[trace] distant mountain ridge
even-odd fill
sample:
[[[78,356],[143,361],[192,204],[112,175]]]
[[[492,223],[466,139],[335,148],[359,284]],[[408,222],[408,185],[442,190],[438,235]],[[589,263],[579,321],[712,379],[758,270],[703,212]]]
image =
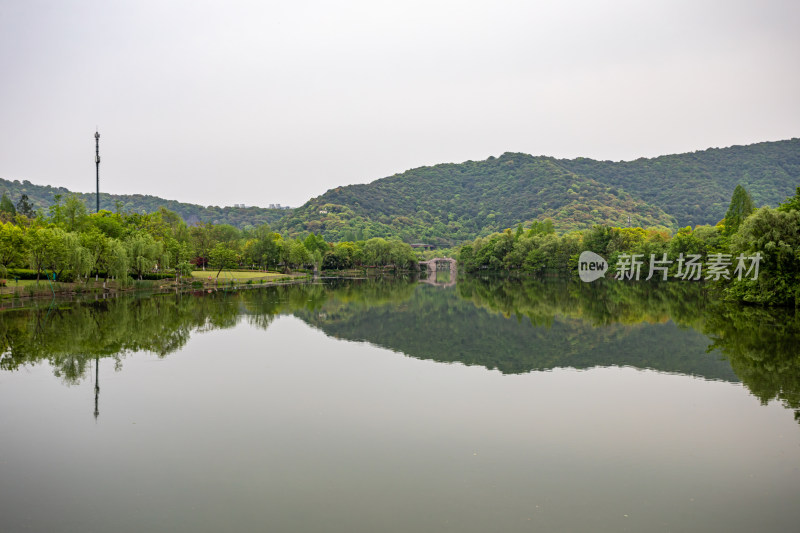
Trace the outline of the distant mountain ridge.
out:
[[[716,223],[723,218],[736,185],[741,184],[751,195],[756,206],[776,206],[794,193],[795,188],[800,184],[800,139],[794,139],[723,148],[715,148],[689,153],[661,156],[650,159],[642,158],[628,162],[595,161],[590,159],[557,160],[558,164],[568,170],[624,190],[649,203],[660,207],[676,218],[680,226]]]
[[[332,240],[357,237],[397,235],[409,242],[420,241],[441,244],[453,244],[530,221],[551,218],[558,230],[582,229],[597,224],[620,226],[663,226],[671,229],[698,224],[715,224],[723,218],[735,186],[740,183],[749,191],[756,205],[777,205],[791,195],[800,183],[800,139],[784,140],[623,162],[598,161],[584,158],[565,160],[510,152],[484,160],[417,168],[366,184],[334,188],[301,206],[279,222],[278,228],[292,235],[310,231],[321,233]]]
[[[101,209],[117,210],[117,201],[124,211],[151,212],[162,206],[180,214],[188,223],[205,222],[229,224],[242,228],[266,223],[290,237],[316,232],[330,241],[366,239],[372,237],[398,237],[407,242],[423,242],[449,246],[534,220],[552,219],[559,231],[587,228],[597,224],[672,228],[716,223],[723,218],[736,184],[742,184],[751,195],[756,206],[777,205],[793,194],[800,181],[800,138],[616,162],[579,158],[571,160],[509,152],[483,161],[469,161],[416,168],[365,184],[336,187],[294,209],[275,209],[255,207],[206,207],[145,195],[114,195],[101,193]],[[56,194],[69,195],[68,189],[0,179],[0,193],[6,192],[14,204],[24,192],[36,208],[47,209]],[[94,194],[78,193],[88,206],[94,206]]]
[[[119,195],[100,192],[100,209],[115,211],[119,209],[125,212],[152,213],[163,207],[179,214],[187,224],[203,223],[228,224],[241,228],[248,226],[254,227],[266,223],[271,225],[287,214],[288,208],[234,207],[203,206],[164,199],[156,196],[136,194],[130,195]],[[0,194],[6,193],[15,205],[23,193],[27,195],[34,209],[46,210],[53,203],[56,195],[66,196],[72,194],[83,200],[90,212],[94,212],[96,198],[94,193],[74,193],[63,187],[35,185],[28,181],[12,181],[0,179]]]
[[[280,221],[278,228],[291,235],[310,231],[321,233],[332,240],[349,240],[362,237],[396,235],[409,242],[416,241],[451,244],[536,219],[552,218],[559,229],[576,229],[598,223],[618,225],[632,225],[675,227],[675,220],[662,210],[629,194],[563,168],[552,159],[517,153],[506,153],[497,158],[454,164],[444,164],[414,169],[367,184],[338,187],[308,202]]]

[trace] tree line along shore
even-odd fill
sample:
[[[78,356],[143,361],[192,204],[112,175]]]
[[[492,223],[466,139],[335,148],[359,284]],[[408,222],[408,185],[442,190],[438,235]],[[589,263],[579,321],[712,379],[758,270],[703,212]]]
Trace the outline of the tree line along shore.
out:
[[[205,224],[187,225],[179,215],[164,208],[148,214],[102,211],[89,214],[82,200],[75,196],[57,197],[49,209],[34,211],[25,205],[25,198],[20,198],[16,205],[5,194],[0,201],[0,285],[8,286],[20,280],[39,282],[46,280],[87,286],[102,279],[105,288],[110,281],[115,288],[129,288],[142,285],[141,281],[166,279],[219,280],[220,273],[235,269],[263,273],[258,275],[236,274],[236,278],[250,278],[259,282],[281,279],[298,270],[344,270],[370,267],[400,269],[413,269],[419,259],[410,246],[397,240],[374,238],[365,241],[329,243],[319,236],[310,234],[304,238],[286,239],[266,224],[242,230],[227,224]]]
[[[264,272],[265,276],[252,276],[257,283],[276,278],[267,272],[286,274],[298,270],[347,270],[371,267],[410,270],[433,252],[419,252],[399,239],[376,238],[331,243],[311,232],[304,237],[286,238],[266,224],[242,229],[226,224],[202,223],[188,226],[180,215],[165,208],[146,214],[107,211],[89,213],[79,196],[57,196],[47,210],[33,210],[24,195],[15,204],[4,194],[0,201],[0,284],[9,286],[9,280],[44,280],[86,285],[101,278],[122,288],[131,287],[141,280],[191,278],[193,272],[206,270],[199,278],[217,281],[221,272],[236,268]],[[682,228],[673,234],[664,228],[618,227],[597,225],[589,229],[557,233],[550,219],[491,234],[447,251],[459,260],[460,269],[467,272],[576,273],[579,253],[589,250],[607,259],[613,273],[622,264],[635,265],[638,257],[646,270],[648,258],[663,258],[663,277],[680,278],[683,261],[693,256],[705,262],[712,258],[731,266],[712,278],[697,271],[696,280],[713,281],[726,298],[753,304],[800,306],[800,190],[776,208],[755,208],[747,190],[737,185],[725,216],[718,224]],[[755,276],[736,271],[736,259],[757,257],[759,263]]]
[[[716,224],[681,228],[674,234],[661,228],[595,226],[591,229],[557,234],[549,222],[535,222],[526,229],[521,226],[479,238],[459,248],[459,268],[466,272],[525,272],[539,274],[550,272],[578,272],[578,256],[585,251],[594,252],[607,260],[611,273],[606,276],[630,281],[632,260],[641,263],[642,281],[653,259],[662,266],[657,278],[712,282],[721,297],[745,303],[780,306],[800,306],[800,186],[795,194],[776,208],[765,207],[755,208],[748,192],[741,186],[737,185],[724,218]],[[696,258],[697,269],[688,277],[685,267],[689,258]],[[751,269],[754,261],[758,263],[755,270]]]

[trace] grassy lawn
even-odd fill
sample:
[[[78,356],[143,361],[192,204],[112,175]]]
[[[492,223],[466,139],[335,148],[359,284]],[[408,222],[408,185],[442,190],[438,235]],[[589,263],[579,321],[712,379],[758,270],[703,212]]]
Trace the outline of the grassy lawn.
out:
[[[19,280],[15,282],[12,278],[12,280],[7,280],[7,285],[4,287],[0,287],[0,294],[10,294],[14,292],[15,288],[18,288],[24,291],[27,286],[37,287],[37,280]],[[42,278],[38,283],[38,289],[42,291],[50,291],[51,287],[50,282],[46,279]]]
[[[6,287],[0,287],[0,299],[12,298],[15,292],[20,296],[39,296],[48,295],[52,292],[59,293],[66,291],[86,292],[88,290],[101,290],[102,282],[97,282],[69,284],[56,283],[52,285],[47,279],[41,279],[37,285],[36,280],[20,280],[16,282],[8,279]],[[211,277],[210,284],[227,283],[231,282],[244,283],[250,282],[257,283],[293,278],[298,276],[275,272],[239,271],[223,270],[217,279],[217,270],[207,270],[205,271],[192,271],[192,278],[199,281],[208,282]],[[141,281],[134,280],[133,289],[152,288],[160,284],[173,282],[174,278],[161,280]],[[113,289],[119,289],[114,282],[109,282],[109,287]],[[131,289],[130,284],[122,289]]]
[[[258,280],[262,279],[267,280],[271,280],[277,278],[286,276],[285,274],[274,272],[237,271],[223,270],[219,275],[219,280],[233,280],[237,281]],[[196,270],[192,272],[192,277],[199,279],[206,280],[210,277],[215,280],[217,275],[217,270],[208,270],[204,271],[200,270]]]
[[[17,282],[8,279],[6,287],[0,287],[0,297],[9,298],[14,294],[15,290],[22,296],[29,296],[35,294],[50,294],[53,289],[57,291],[63,286],[57,282],[53,287],[47,279],[43,279],[38,282],[38,287],[36,280],[18,280]]]
[[[12,288],[17,286],[22,287],[29,285],[36,285],[37,281],[35,280],[20,280],[16,282],[12,279],[13,280],[7,280],[7,288]],[[44,285],[48,284],[48,280],[43,279],[39,281],[39,285]]]

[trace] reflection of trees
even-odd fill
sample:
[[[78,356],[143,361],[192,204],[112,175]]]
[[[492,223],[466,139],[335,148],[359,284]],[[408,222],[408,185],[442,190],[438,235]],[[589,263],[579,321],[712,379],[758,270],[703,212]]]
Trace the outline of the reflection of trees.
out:
[[[455,291],[433,290],[423,286],[415,287],[410,297],[393,305],[361,307],[340,302],[333,298],[318,312],[295,312],[298,316],[336,337],[368,341],[419,358],[481,366],[507,373],[519,373],[563,367],[586,368],[595,366],[624,365],[697,375],[715,379],[736,380],[729,366],[714,355],[706,354],[708,339],[699,332],[670,324],[668,304],[685,314],[690,296],[669,287],[683,297],[683,302],[669,304],[669,293],[621,291],[613,286],[601,293],[561,281],[509,281],[468,279],[459,283]]]
[[[92,359],[111,358],[118,368],[125,354],[143,351],[152,352],[162,357],[183,347],[193,333],[233,327],[244,316],[249,323],[259,328],[268,328],[276,315],[302,309],[313,310],[321,308],[327,300],[336,295],[338,302],[357,302],[360,307],[392,300],[402,293],[408,294],[414,287],[409,282],[391,283],[387,282],[367,283],[357,282],[352,284],[336,283],[332,285],[310,284],[278,286],[238,292],[222,291],[180,295],[168,294],[112,298],[104,300],[53,305],[48,302],[31,308],[5,310],[0,315],[0,370],[14,370],[22,366],[47,361],[53,368],[55,374],[68,384],[77,383],[86,375]]]
[[[361,308],[332,299],[318,312],[296,312],[304,319],[336,337],[369,341],[419,358],[484,366],[508,373],[563,367],[586,368],[594,366],[623,365],[743,382],[763,403],[777,398],[800,413],[800,357],[796,348],[800,343],[800,315],[793,310],[772,310],[727,304],[710,297],[702,284],[686,283],[573,283],[560,280],[511,280],[470,278],[459,281],[456,291],[434,291],[419,287],[410,297],[393,306]]]
[[[193,330],[200,329],[210,322],[227,323],[225,319],[236,315],[236,307],[221,305],[212,310],[205,299],[167,295],[159,295],[148,298],[117,298],[86,303],[65,304],[54,309],[42,308],[20,309],[4,312],[0,317],[0,368],[8,370],[45,360],[54,368],[54,373],[68,383],[75,383],[84,376],[91,358],[113,358],[117,367],[124,355],[131,352],[150,351],[162,356],[181,348],[188,340]]]
[[[719,351],[730,364],[737,377],[764,403],[777,399],[795,411],[795,417],[800,421],[800,341],[800,313],[793,309],[752,307],[723,302],[709,296],[702,284],[686,283],[622,283],[611,281],[590,284],[535,280],[513,281],[493,279],[482,280],[473,278],[459,283],[459,294],[476,305],[505,315],[528,316],[534,324],[549,324],[559,315],[587,320],[594,324],[657,322],[671,321],[681,326],[688,326],[710,337],[712,343],[707,347],[708,352]],[[677,339],[666,340],[673,347]]]
[[[76,383],[87,374],[91,359],[111,359],[118,368],[125,354],[146,350],[163,357],[183,347],[194,332],[233,327],[240,319],[265,330],[279,314],[292,313],[335,337],[372,342],[417,358],[477,365],[511,374],[560,367],[587,368],[595,366],[624,365],[735,381],[740,378],[763,403],[777,398],[800,413],[800,358],[796,354],[800,339],[800,314],[792,310],[773,310],[725,304],[710,297],[700,283],[626,283],[611,281],[588,284],[552,280],[510,280],[465,278],[452,290],[438,290],[406,280],[335,280],[324,283],[278,286],[242,291],[132,297],[8,310],[0,313],[0,370],[11,370],[46,360],[66,383]]]
[[[800,421],[800,339],[800,312],[794,309],[771,309],[719,304],[712,307],[705,326],[705,331],[713,340],[712,348],[719,349],[730,363],[736,373],[749,390],[765,404],[777,398],[786,406],[795,410],[795,418]]]
[[[2,355],[0,369],[15,369],[21,365],[46,360],[53,366],[54,372],[68,383],[77,382],[86,372],[89,360],[94,357],[112,357],[117,364],[126,353],[147,350],[163,356],[183,346],[189,338],[192,327],[196,325],[185,299],[162,296],[150,298],[120,298],[80,304],[67,304],[54,308],[17,309],[0,314],[0,347]]]
[[[702,318],[702,310],[707,300],[706,290],[702,284],[688,283],[626,283],[607,280],[591,283],[568,282],[557,279],[505,279],[489,277],[485,279],[469,278],[458,282],[459,296],[482,308],[508,316],[526,316],[535,324],[547,324],[556,316],[576,318],[595,325],[614,324],[662,323],[668,320],[685,325],[697,324]]]

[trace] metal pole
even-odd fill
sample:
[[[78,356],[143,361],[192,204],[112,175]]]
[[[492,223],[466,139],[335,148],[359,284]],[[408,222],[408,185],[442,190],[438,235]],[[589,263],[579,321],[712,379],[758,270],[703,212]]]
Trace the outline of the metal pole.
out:
[[[99,166],[100,162],[99,149],[99,142],[100,134],[96,131],[95,135],[96,143],[96,212],[99,213],[99,203],[100,205],[99,196]]]
[[[99,399],[99,389],[100,391],[99,382],[99,356],[96,356],[95,367],[96,372],[95,379],[95,388],[94,386],[95,394],[95,405],[94,416],[96,420],[99,415],[99,407],[98,403]]]

